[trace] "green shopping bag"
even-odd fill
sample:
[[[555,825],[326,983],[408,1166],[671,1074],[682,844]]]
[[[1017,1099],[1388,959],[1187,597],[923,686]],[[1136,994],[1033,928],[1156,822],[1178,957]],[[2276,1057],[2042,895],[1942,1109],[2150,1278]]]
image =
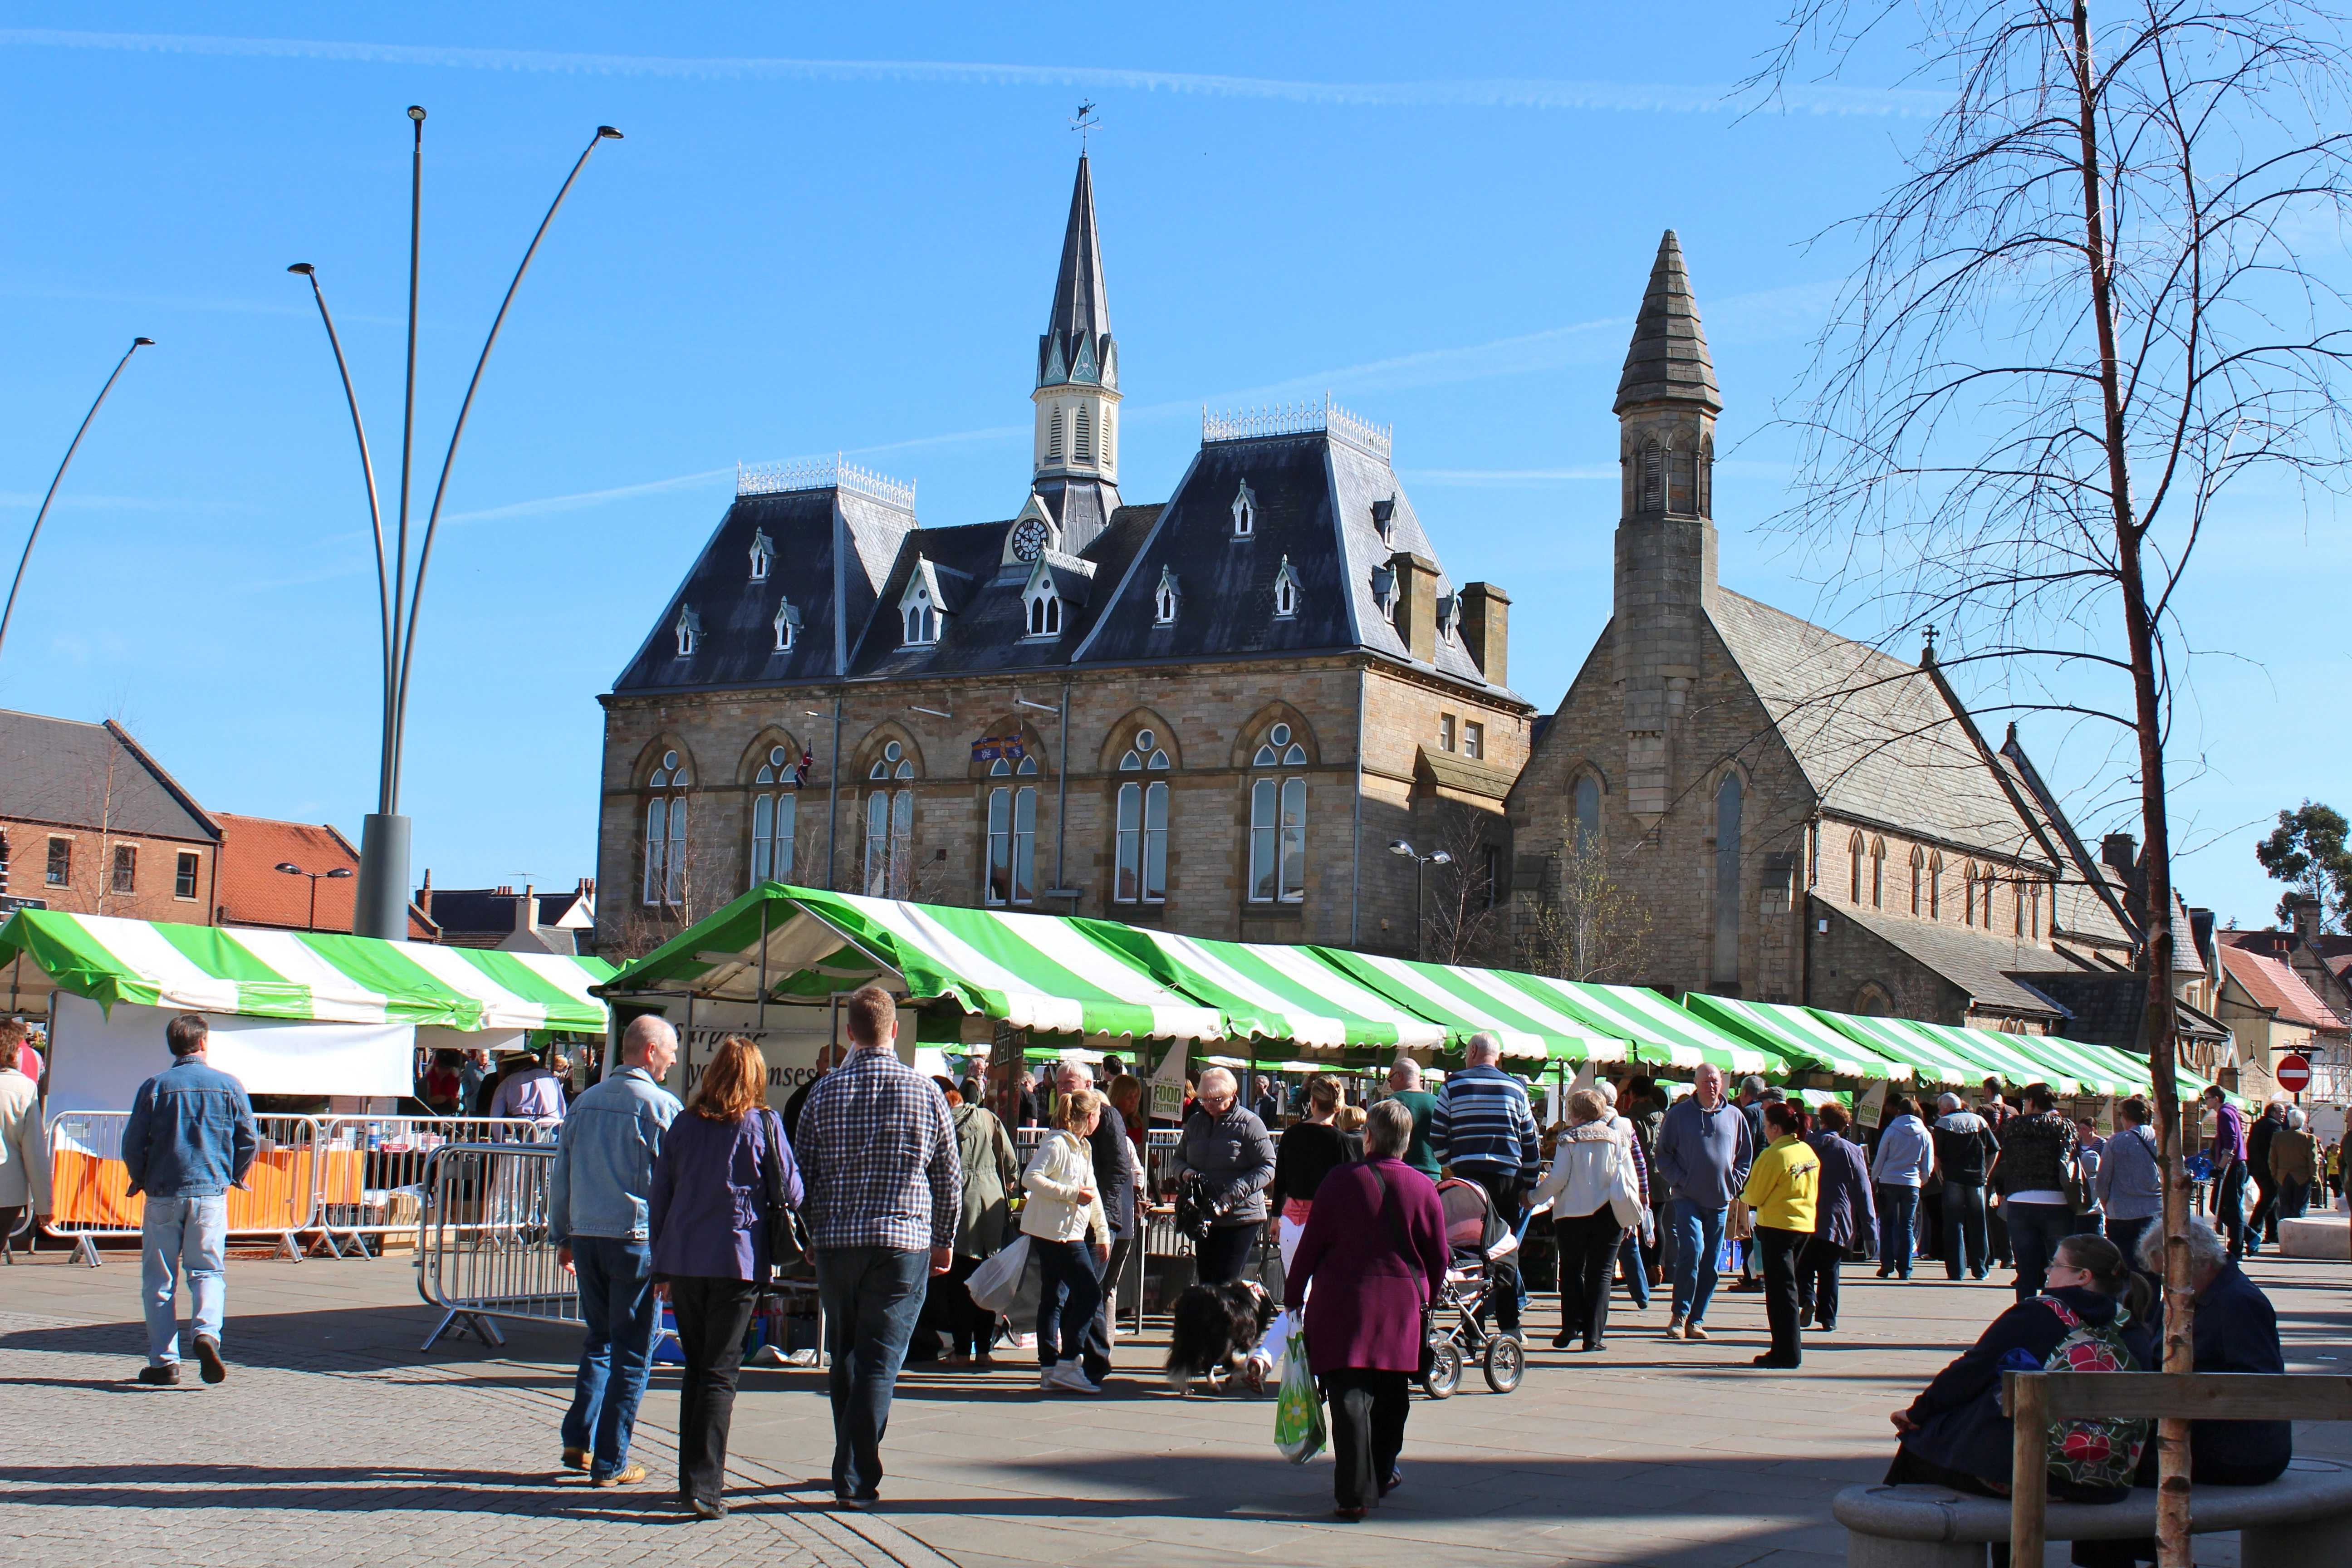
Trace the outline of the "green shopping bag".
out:
[[[1279,1387],[1276,1415],[1276,1438],[1278,1448],[1293,1464],[1306,1464],[1327,1446],[1328,1430],[1322,1404],[1308,1368],[1303,1331],[1294,1331],[1287,1340],[1285,1355],[1285,1372]]]

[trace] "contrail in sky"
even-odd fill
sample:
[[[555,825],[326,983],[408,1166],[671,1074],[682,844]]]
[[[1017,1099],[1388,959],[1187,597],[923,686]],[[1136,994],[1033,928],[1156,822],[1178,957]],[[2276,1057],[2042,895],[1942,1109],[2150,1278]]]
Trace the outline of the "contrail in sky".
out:
[[[1732,112],[1740,107],[1732,87],[1507,79],[1377,83],[1326,82],[1108,68],[961,62],[633,56],[298,39],[0,28],[0,45],[533,73],[650,77],[684,79],[797,79],[1127,89],[1340,107],[1383,108],[1474,108],[1670,112]],[[1787,111],[1820,115],[1933,117],[1949,106],[1946,95],[1917,89],[1812,85],[1786,87],[1774,96]]]

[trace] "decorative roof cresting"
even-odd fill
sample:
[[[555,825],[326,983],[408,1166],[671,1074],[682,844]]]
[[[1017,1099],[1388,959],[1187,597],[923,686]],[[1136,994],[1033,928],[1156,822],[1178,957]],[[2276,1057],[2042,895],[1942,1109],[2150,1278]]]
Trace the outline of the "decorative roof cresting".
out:
[[[911,513],[915,510],[916,482],[893,479],[835,456],[806,458],[759,465],[738,464],[737,496],[741,497],[839,488]]]

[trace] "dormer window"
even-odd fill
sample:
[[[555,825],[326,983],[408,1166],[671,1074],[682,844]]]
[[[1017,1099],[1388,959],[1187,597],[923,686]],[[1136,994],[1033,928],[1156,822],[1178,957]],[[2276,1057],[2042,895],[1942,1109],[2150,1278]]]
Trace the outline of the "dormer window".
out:
[[[788,598],[781,599],[773,622],[774,635],[773,652],[791,652],[794,648],[801,622],[800,614]]]
[[[681,658],[690,657],[695,651],[700,630],[699,616],[689,606],[682,605],[680,616],[674,628],[677,643],[677,655]]]
[[[1275,615],[1276,618],[1287,619],[1295,617],[1298,605],[1300,582],[1286,554],[1282,559],[1275,584]]]
[[[750,549],[750,581],[755,584],[766,582],[773,556],[772,542],[763,531],[756,531]]]
[[[1395,596],[1396,574],[1392,566],[1383,564],[1374,568],[1371,576],[1371,586],[1377,607],[1384,616],[1392,613]]]
[[[1256,506],[1255,493],[1244,479],[1241,484],[1231,508],[1234,523],[1234,536],[1237,538],[1250,537],[1254,534],[1256,517]]]
[[[934,644],[939,640],[940,618],[936,607],[929,602],[928,595],[919,590],[914,603],[910,603],[905,609],[903,642],[908,646],[926,646]]]
[[[1163,626],[1175,625],[1181,598],[1177,577],[1171,567],[1163,565],[1163,570],[1154,595],[1154,625]]]
[[[1034,637],[1057,637],[1062,629],[1062,600],[1048,588],[1030,599],[1027,609],[1027,635]]]
[[[1373,502],[1371,506],[1371,517],[1376,529],[1384,542],[1391,540],[1396,500],[1393,492],[1391,497]]]
[[[945,617],[951,606],[947,603],[935,566],[929,560],[918,555],[906,587],[898,601],[902,620],[902,647],[924,647],[935,645],[941,639]]]
[[[1436,605],[1436,629],[1440,637],[1451,636],[1458,624],[1460,610],[1460,595],[1452,594],[1439,595]]]

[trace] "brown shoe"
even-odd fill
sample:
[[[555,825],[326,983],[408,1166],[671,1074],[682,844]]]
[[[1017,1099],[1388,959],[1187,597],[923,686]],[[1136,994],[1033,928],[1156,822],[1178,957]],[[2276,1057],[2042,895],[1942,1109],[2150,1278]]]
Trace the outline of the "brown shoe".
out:
[[[584,1472],[591,1468],[591,1455],[589,1449],[566,1447],[562,1452],[562,1467],[570,1470]]]
[[[1699,1322],[1688,1321],[1684,1326],[1684,1339],[1691,1341],[1706,1341],[1709,1337]]]
[[[173,1362],[142,1368],[137,1374],[137,1381],[143,1384],[157,1386],[176,1386],[180,1381],[179,1363]]]
[[[593,1487],[603,1488],[636,1485],[647,1479],[647,1472],[643,1465],[632,1462],[620,1471],[606,1477],[592,1477],[590,1483]]]

